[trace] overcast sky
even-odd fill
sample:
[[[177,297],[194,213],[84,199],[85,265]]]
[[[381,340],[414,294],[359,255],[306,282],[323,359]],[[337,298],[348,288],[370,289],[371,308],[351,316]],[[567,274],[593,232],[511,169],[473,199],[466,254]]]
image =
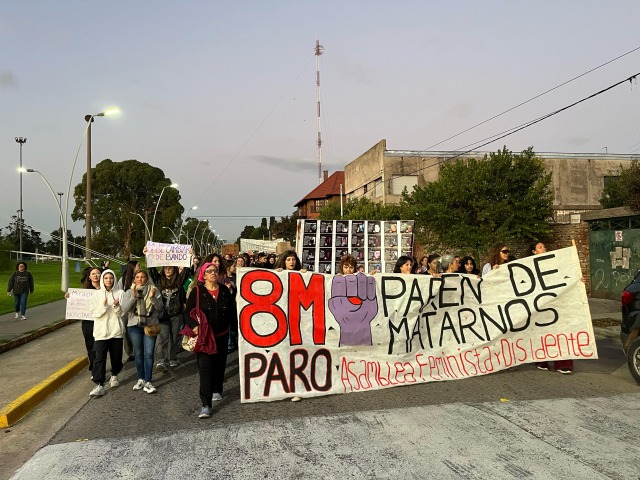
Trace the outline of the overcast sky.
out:
[[[28,137],[23,149],[23,166],[41,170],[56,190],[66,192],[76,151],[81,148],[72,183],[75,187],[86,168],[86,144],[81,142],[85,127],[84,117],[117,105],[122,112],[118,117],[97,118],[93,125],[93,161],[135,159],[161,168],[179,186],[184,208],[198,205],[197,215],[221,216],[210,220],[222,239],[235,239],[246,224],[259,225],[260,217],[290,215],[294,204],[317,185],[315,43],[317,37],[326,50],[321,58],[323,169],[335,172],[385,137],[391,150],[423,150],[484,120],[640,46],[640,1],[400,1],[132,1],[89,2],[76,0],[0,2],[0,190],[2,194],[0,227],[19,209],[19,147],[13,137]],[[492,152],[504,145],[516,151],[532,146],[539,152],[640,153],[640,86],[628,83],[483,149]],[[640,72],[640,49],[518,109],[454,139],[431,148],[452,151],[572,103]],[[58,214],[50,193],[35,173],[23,176],[24,221],[46,233],[58,228]],[[82,223],[75,223],[73,233],[84,234]]]

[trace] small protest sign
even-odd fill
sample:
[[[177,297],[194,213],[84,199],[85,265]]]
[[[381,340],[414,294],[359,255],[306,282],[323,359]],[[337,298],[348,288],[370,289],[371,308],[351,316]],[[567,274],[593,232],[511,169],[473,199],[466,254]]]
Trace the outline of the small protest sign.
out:
[[[69,296],[66,303],[65,319],[92,320],[89,307],[90,299],[97,290],[91,289],[69,288],[68,291]]]

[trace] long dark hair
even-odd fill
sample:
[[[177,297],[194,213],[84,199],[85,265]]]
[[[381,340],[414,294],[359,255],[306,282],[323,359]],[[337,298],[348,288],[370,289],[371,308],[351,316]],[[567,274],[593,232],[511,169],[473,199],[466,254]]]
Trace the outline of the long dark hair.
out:
[[[399,257],[396,263],[394,268],[393,273],[401,273],[400,267],[404,265],[404,264],[408,262],[408,261],[412,263],[412,272],[413,274],[413,270],[414,262],[412,258],[404,255]]]
[[[477,274],[481,273],[476,264],[474,257],[470,256],[466,256],[462,258],[459,270],[459,273],[467,273],[465,265],[470,261],[472,262],[473,268],[471,274],[479,275]]]
[[[294,270],[298,271],[302,269],[301,262],[297,254],[294,250],[287,250],[281,254],[276,263],[275,267],[276,269],[280,268],[281,269],[286,270],[285,261],[288,257],[294,257],[296,261],[295,265]]]
[[[164,266],[161,273],[159,283],[160,288],[164,290],[169,289],[173,289],[178,287],[178,283],[179,271],[178,267],[174,266]],[[164,270],[166,268],[173,268],[173,274],[171,278],[169,278],[165,275]]]
[[[123,277],[123,291],[126,291],[131,288],[135,275],[134,271],[136,266],[140,263],[136,260],[129,260],[126,265],[125,270]]]
[[[97,270],[101,273],[102,273],[102,269],[98,267],[86,267],[85,270],[86,274],[83,278],[82,284],[84,289],[89,289],[94,288],[93,285],[90,274],[93,270]]]

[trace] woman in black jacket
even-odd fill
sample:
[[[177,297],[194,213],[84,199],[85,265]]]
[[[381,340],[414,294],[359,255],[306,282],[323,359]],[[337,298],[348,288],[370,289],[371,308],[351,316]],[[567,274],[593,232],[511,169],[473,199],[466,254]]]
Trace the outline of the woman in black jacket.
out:
[[[211,354],[196,352],[200,381],[199,393],[202,404],[202,408],[199,417],[206,418],[211,417],[212,401],[221,401],[226,364],[230,322],[236,322],[236,304],[230,291],[224,284],[218,283],[218,269],[214,264],[206,262],[199,271],[197,286],[191,290],[185,309],[185,318],[187,325],[197,334],[199,326],[197,321],[190,317],[191,310],[196,307],[199,297],[199,307],[206,317],[208,324],[214,335],[218,353]]]
[[[153,282],[160,290],[162,296],[163,306],[162,310],[159,314],[160,327],[161,331],[158,336],[156,346],[157,370],[167,370],[178,366],[177,354],[179,345],[179,331],[182,327],[184,306],[186,302],[186,294],[182,286],[191,273],[191,268],[180,268],[176,266],[164,266],[161,274],[154,266],[148,269]]]

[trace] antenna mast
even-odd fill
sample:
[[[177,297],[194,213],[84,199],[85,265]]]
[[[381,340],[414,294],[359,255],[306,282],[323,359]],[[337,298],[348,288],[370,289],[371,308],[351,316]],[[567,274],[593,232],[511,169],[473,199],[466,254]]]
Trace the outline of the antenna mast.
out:
[[[317,40],[315,45],[316,65],[317,105],[317,126],[318,130],[317,135],[318,163],[318,173],[319,183],[322,183],[323,179],[322,170],[322,152],[321,147],[322,143],[321,134],[321,120],[320,97],[320,57],[324,51],[324,47],[319,44],[319,40]]]

